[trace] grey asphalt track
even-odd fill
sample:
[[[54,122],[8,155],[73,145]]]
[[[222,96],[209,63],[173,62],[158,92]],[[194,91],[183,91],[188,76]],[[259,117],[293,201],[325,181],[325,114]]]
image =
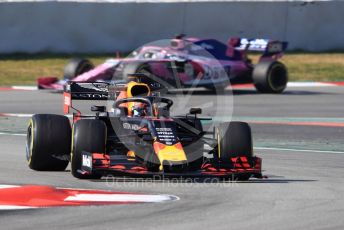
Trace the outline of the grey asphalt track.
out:
[[[101,180],[97,181],[79,180],[73,178],[69,172],[35,172],[26,167],[25,152],[25,136],[0,135],[0,184],[36,184],[78,188],[90,188],[154,194],[170,194],[178,196],[181,200],[167,203],[58,208],[14,211],[0,211],[1,229],[212,229],[344,229],[344,181],[343,177],[344,147],[344,127],[293,126],[287,125],[263,125],[253,124],[252,128],[256,149],[256,154],[262,157],[264,172],[269,178],[262,180],[253,180],[249,182],[223,183],[189,183],[181,181],[164,181],[134,182],[129,180],[119,181],[111,181]],[[249,90],[234,91],[234,118],[252,117],[286,118],[290,117],[342,119],[344,114],[344,87],[321,87],[317,88],[292,88],[282,95],[261,95]],[[61,113],[61,95],[46,92],[8,91],[0,91],[0,113]],[[13,130],[17,133],[24,133],[26,118],[0,118],[0,132]],[[190,105],[198,106],[215,99],[215,95],[200,91],[190,97]],[[220,101],[226,100],[231,95],[220,95]],[[204,109],[204,113],[211,115],[212,107]],[[215,116],[226,116],[220,110]],[[328,150],[333,152],[320,152]]]

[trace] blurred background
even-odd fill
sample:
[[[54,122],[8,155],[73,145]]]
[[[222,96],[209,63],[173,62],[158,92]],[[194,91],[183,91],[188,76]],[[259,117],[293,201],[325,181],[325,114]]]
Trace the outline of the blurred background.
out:
[[[218,39],[225,42],[231,37],[265,38],[289,41],[288,52],[284,59],[284,63],[288,66],[290,81],[338,81],[343,80],[344,64],[343,58],[344,42],[344,29],[342,25],[344,21],[344,1],[303,1],[299,0],[291,1],[252,1],[224,0],[220,1],[168,0],[153,1],[145,0],[65,0],[61,1],[27,0],[20,1],[0,0],[0,85],[27,84],[35,84],[35,79],[39,76],[62,76],[63,68],[67,61],[72,57],[81,55],[91,59],[96,64],[102,63],[106,57],[114,57],[117,51],[123,56],[145,43],[161,39],[171,38],[177,34],[183,33],[191,36]]]

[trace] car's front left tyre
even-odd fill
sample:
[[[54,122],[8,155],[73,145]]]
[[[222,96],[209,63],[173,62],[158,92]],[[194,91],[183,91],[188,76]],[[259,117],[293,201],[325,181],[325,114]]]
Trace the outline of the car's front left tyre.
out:
[[[253,157],[253,149],[252,136],[250,127],[247,123],[243,122],[224,122],[219,125],[216,130],[217,140],[218,140],[217,153],[215,153],[214,158],[221,162],[230,162],[232,158],[245,157],[249,159]],[[235,180],[236,179],[244,181],[247,180],[251,177],[251,173],[246,173],[235,176]]]
[[[107,128],[104,122],[100,120],[83,119],[78,121],[73,125],[72,136],[73,140],[72,140],[71,163],[71,172],[74,177],[81,179],[96,179],[101,177],[101,175],[95,174],[90,175],[82,173],[82,153],[83,151],[91,153],[105,153],[106,148]]]
[[[81,58],[73,58],[67,63],[64,69],[64,79],[67,80],[71,80],[80,75],[93,69],[94,67],[93,63],[87,59]]]

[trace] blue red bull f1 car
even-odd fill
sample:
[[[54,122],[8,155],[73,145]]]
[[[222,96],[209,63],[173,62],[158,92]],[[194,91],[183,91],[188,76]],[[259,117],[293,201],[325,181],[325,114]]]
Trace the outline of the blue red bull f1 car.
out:
[[[31,169],[39,171],[64,171],[70,162],[71,172],[74,177],[82,179],[97,178],[107,175],[141,177],[159,175],[166,176],[234,178],[241,180],[247,180],[252,177],[261,178],[262,174],[261,165],[263,160],[253,154],[251,130],[247,123],[239,122],[225,122],[216,127],[213,132],[203,131],[202,120],[211,120],[211,118],[200,118],[201,108],[191,108],[188,114],[181,116],[170,116],[170,109],[173,105],[173,100],[157,95],[149,84],[135,80],[126,84],[90,83],[70,82],[65,86],[64,95],[64,110],[66,114],[74,110],[71,123],[67,116],[47,114],[37,114],[32,117],[28,125],[26,150],[28,164]],[[104,106],[92,106],[93,115],[82,115],[73,105],[73,100],[109,100],[112,108],[108,109]]]

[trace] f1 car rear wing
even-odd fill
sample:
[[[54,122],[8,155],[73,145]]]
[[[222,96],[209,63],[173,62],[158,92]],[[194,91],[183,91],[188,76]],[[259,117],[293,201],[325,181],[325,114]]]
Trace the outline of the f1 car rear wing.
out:
[[[64,104],[63,109],[65,114],[69,114],[69,109],[72,108],[72,100],[108,100],[115,99],[117,91],[125,89],[125,84],[118,84],[114,85],[106,82],[68,82],[64,87],[64,91],[63,96]]]
[[[267,39],[258,39],[238,38],[230,38],[228,44],[229,45],[233,47],[237,50],[247,51],[251,51],[264,52],[263,56],[271,56],[277,54],[283,53],[286,49],[288,45],[288,42],[284,41],[280,41]]]
[[[155,91],[154,94],[158,94],[161,87],[154,83],[151,84],[141,83],[141,81],[144,76],[136,76],[136,79],[133,73],[130,83],[127,83],[122,81],[120,82],[72,82],[68,82],[64,87],[64,92],[63,96],[64,104],[63,109],[65,114],[69,113],[70,108],[77,110],[72,105],[72,100],[88,100],[92,101],[111,100],[115,100],[119,95],[123,91],[128,91],[128,95],[134,96],[138,96],[140,94],[149,94],[153,91]],[[142,92],[142,86],[144,90]],[[137,88],[140,87],[140,89]]]
[[[107,100],[109,96],[109,92],[108,88],[110,84],[111,83],[101,82],[70,82],[65,85],[64,89],[64,93],[68,93],[71,95],[71,99],[78,100]]]

